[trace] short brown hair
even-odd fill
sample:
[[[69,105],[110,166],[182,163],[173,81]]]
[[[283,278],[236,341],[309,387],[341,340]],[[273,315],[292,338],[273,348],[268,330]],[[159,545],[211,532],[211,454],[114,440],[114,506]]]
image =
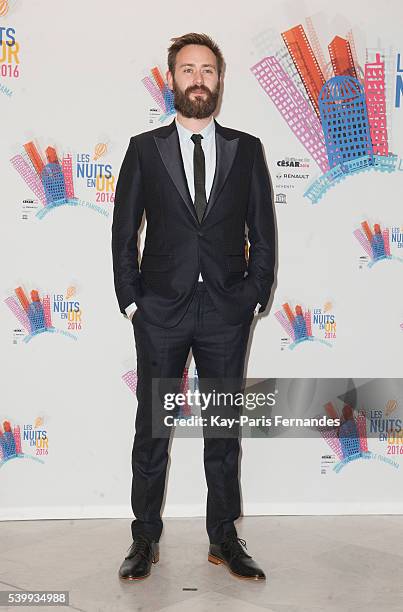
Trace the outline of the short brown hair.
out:
[[[170,39],[173,41],[171,45],[168,49],[168,67],[173,76],[174,74],[177,53],[186,45],[202,45],[207,47],[216,55],[218,77],[220,76],[224,63],[224,59],[221,51],[217,44],[213,40],[212,38],[205,34],[193,33],[189,33],[182,36]]]

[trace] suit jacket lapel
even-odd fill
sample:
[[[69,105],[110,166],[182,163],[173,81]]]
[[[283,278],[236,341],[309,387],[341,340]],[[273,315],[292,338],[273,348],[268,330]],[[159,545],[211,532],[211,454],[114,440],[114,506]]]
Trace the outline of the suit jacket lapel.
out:
[[[174,120],[167,128],[167,135],[163,137],[154,136],[155,142],[163,162],[177,189],[185,203],[195,220],[199,223],[193,202],[189,191],[181,153],[178,134]]]
[[[214,120],[215,121],[216,135],[216,169],[206,211],[203,218],[204,221],[214,205],[227,179],[235,158],[237,151],[239,142],[239,138],[235,138],[229,141],[225,136],[225,128],[224,128]]]
[[[196,213],[194,204],[189,191],[181,153],[178,134],[174,120],[166,128],[166,133],[162,136],[154,136],[155,142],[163,162],[168,172],[183,200],[196,222],[199,223]],[[226,130],[214,120],[215,124],[216,148],[216,167],[211,192],[208,201],[206,211],[202,220],[202,224],[213,207],[227,179],[235,158],[237,151],[239,142],[239,138],[227,139],[226,134]]]

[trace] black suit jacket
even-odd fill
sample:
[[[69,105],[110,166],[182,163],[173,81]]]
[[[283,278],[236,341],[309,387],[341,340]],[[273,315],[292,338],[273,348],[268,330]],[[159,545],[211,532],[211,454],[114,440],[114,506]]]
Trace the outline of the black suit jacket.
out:
[[[112,249],[115,291],[122,314],[130,303],[135,302],[143,317],[151,323],[163,327],[174,327],[184,316],[197,284],[200,271],[211,298],[223,319],[230,324],[239,324],[252,316],[257,303],[261,304],[260,313],[266,308],[274,278],[275,254],[275,234],[270,179],[259,139],[246,133],[223,127],[215,121],[216,139],[216,168],[211,192],[203,219],[200,224],[189,192],[181,154],[178,133],[174,121],[170,124],[132,137],[121,167],[116,188],[112,230]],[[147,226],[144,248],[140,268],[138,262],[138,232],[145,210]],[[248,262],[245,257],[245,221],[247,225],[250,245]]]

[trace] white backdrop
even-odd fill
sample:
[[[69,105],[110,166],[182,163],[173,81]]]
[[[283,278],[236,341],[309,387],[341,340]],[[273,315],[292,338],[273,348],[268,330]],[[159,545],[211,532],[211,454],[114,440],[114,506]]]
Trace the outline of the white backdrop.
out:
[[[135,380],[135,347],[131,323],[122,317],[114,294],[110,243],[113,207],[106,181],[99,180],[97,189],[78,173],[92,172],[91,163],[103,164],[102,171],[116,178],[131,135],[159,126],[160,110],[141,81],[157,64],[165,75],[169,38],[191,31],[207,32],[221,45],[227,65],[219,123],[257,135],[263,142],[276,196],[284,193],[287,201],[275,203],[278,232],[278,279],[271,309],[252,326],[247,369],[248,377],[400,377],[403,309],[400,290],[403,268],[397,244],[393,246],[395,258],[369,267],[363,250],[353,233],[364,220],[402,231],[401,190],[402,110],[393,106],[403,9],[397,0],[378,3],[340,1],[331,8],[318,1],[270,3],[258,0],[238,4],[206,0],[201,11],[180,0],[144,7],[126,0],[109,6],[95,1],[12,0],[0,3],[0,25],[3,36],[3,68],[0,77],[0,108],[2,120],[0,151],[2,211],[1,238],[3,304],[1,310],[2,375],[0,421],[21,429],[21,453],[0,460],[0,518],[130,517],[131,453],[137,399],[126,382]],[[357,60],[364,70],[367,49],[381,48],[390,61],[387,85],[390,149],[397,157],[395,172],[368,171],[348,177],[331,188],[316,205],[303,194],[321,173],[308,151],[300,143],[250,70],[253,65],[284,47],[280,34],[301,23],[307,31],[306,19],[311,17],[322,49],[329,63],[328,44],[335,37],[353,33]],[[243,440],[242,487],[245,514],[400,513],[403,508],[401,469],[380,461],[353,461],[340,472],[322,470],[322,457],[331,451],[324,440],[277,439]],[[41,218],[43,204],[11,162],[19,155],[27,161],[24,145],[32,141],[44,159],[46,147],[55,147],[58,157],[72,155],[75,204],[56,207]],[[201,440],[174,439],[165,516],[204,515],[206,497]],[[319,342],[304,342],[293,350],[274,314],[286,303],[333,313],[338,330],[327,346]],[[54,332],[31,335],[11,307],[17,287],[49,297]],[[279,160],[305,160],[304,177],[285,177]],[[56,309],[70,301],[77,303],[71,327]],[[46,443],[29,445],[29,437],[42,430]],[[371,438],[371,451],[386,454],[385,444]]]

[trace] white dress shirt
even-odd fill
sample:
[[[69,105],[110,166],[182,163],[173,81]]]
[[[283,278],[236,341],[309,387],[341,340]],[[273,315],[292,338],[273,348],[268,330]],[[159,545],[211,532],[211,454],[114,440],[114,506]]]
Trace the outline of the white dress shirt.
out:
[[[199,132],[202,136],[201,144],[205,158],[205,188],[207,202],[209,198],[214,178],[216,163],[216,150],[215,127],[213,116],[208,125]],[[178,132],[180,148],[186,177],[189,190],[193,203],[195,196],[193,160],[195,143],[190,139],[194,132],[186,128],[175,118],[176,127]],[[137,308],[134,302],[124,309],[129,319]],[[204,281],[200,271],[198,281]],[[260,307],[259,303],[256,308]]]
[[[199,132],[202,136],[201,144],[205,158],[205,188],[207,202],[209,198],[214,177],[216,162],[216,152],[215,125],[213,117],[209,124]],[[195,197],[193,160],[195,146],[191,138],[194,132],[186,128],[175,119],[178,133],[180,146],[185,172],[190,194],[193,201]]]

